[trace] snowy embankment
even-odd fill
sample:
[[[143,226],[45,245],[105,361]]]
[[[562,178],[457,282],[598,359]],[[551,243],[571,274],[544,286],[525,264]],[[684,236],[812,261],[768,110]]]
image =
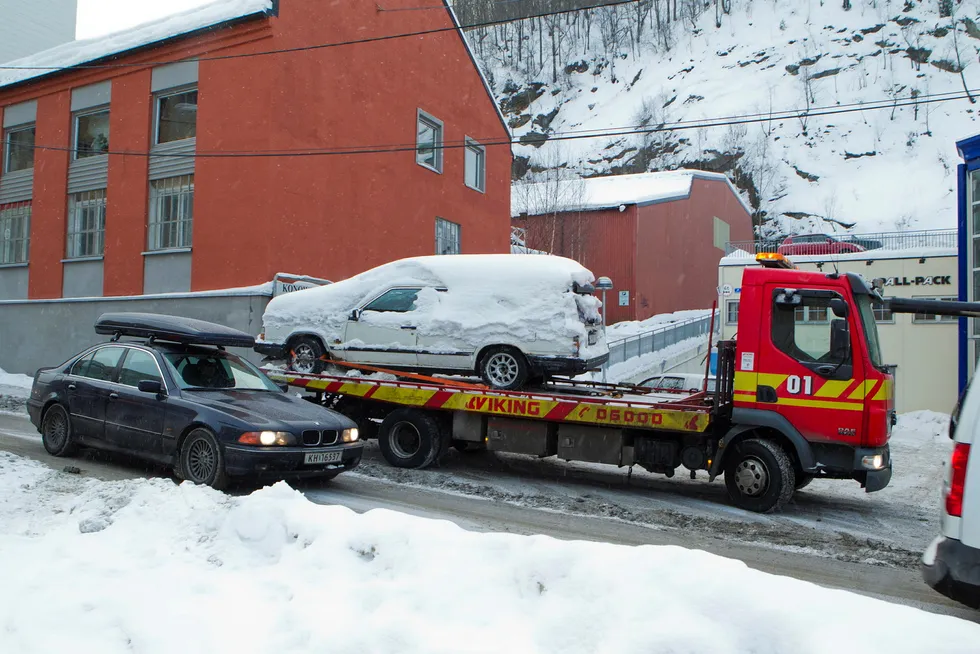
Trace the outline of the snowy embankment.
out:
[[[710,316],[712,310],[686,310],[656,315],[641,321],[624,321],[607,326],[606,333],[607,344],[619,340],[628,338],[660,328],[670,324]]]
[[[204,488],[162,480],[102,482],[65,475],[7,453],[0,453],[0,574],[6,591],[0,595],[0,651],[22,653],[63,651],[111,652],[404,652],[676,652],[836,652],[845,641],[849,650],[865,652],[971,652],[980,640],[980,625],[752,570],[740,562],[677,547],[633,547],[465,531],[447,522],[426,520],[380,509],[360,515],[342,507],[314,505],[283,483],[238,499]]]
[[[12,374],[0,369],[0,413],[10,412],[20,414],[24,413],[26,400],[29,395],[33,380],[30,376],[19,374]]]

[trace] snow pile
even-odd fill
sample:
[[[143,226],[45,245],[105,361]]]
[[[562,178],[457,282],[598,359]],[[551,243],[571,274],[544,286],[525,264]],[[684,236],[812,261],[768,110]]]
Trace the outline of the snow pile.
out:
[[[600,302],[594,297],[572,292],[573,284],[593,284],[594,275],[575,261],[561,257],[528,255],[456,255],[411,258],[393,262],[328,286],[302,290],[274,298],[267,307],[263,320],[266,341],[283,342],[295,332],[315,333],[331,348],[357,344],[345,335],[351,310],[360,307],[391,287],[421,287],[410,322],[427,341],[418,345],[427,351],[448,353],[495,344],[526,345],[541,342],[570,344],[575,337],[587,344],[586,321],[598,322]],[[398,329],[407,321],[404,313],[371,311],[361,315],[359,322],[368,326]],[[606,351],[602,341],[595,346],[582,348],[582,357],[598,356]]]
[[[19,59],[3,64],[15,69],[0,70],[0,87],[20,82],[51,73],[51,68],[72,67],[163,41],[170,38],[244,17],[268,12],[273,8],[274,0],[215,0],[214,2],[127,30],[104,36],[71,42]]]
[[[237,499],[204,488],[157,479],[104,483],[54,472],[38,464],[0,452],[0,573],[5,589],[0,596],[0,651],[24,653],[61,651],[114,652],[353,652],[447,653],[512,651],[526,653],[628,652],[799,653],[837,652],[843,642],[851,650],[869,653],[975,652],[980,625],[756,571],[739,562],[678,547],[628,547],[548,538],[467,532],[449,522],[426,520],[380,509],[360,515],[342,507],[314,505],[283,483]],[[819,616],[819,638],[814,638],[815,616]]]
[[[511,213],[514,218],[524,213],[531,215],[565,211],[590,211],[616,208],[625,205],[642,205],[689,198],[694,178],[726,183],[735,197],[739,198],[747,212],[751,213],[751,208],[739,197],[738,192],[725,175],[691,170],[650,173],[524,184],[512,185]]]
[[[666,325],[698,318],[703,318],[711,315],[711,310],[685,310],[676,312],[656,315],[641,321],[624,321],[607,326],[606,332],[607,342],[612,342],[655,330]]]
[[[33,378],[27,375],[7,373],[0,367],[0,392],[7,394],[19,394],[26,398],[33,384]]]

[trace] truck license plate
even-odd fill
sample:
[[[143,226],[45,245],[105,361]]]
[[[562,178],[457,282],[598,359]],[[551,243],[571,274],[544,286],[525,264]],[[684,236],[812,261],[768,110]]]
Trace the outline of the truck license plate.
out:
[[[342,452],[326,452],[324,453],[306,453],[304,456],[304,464],[320,464],[341,462]]]

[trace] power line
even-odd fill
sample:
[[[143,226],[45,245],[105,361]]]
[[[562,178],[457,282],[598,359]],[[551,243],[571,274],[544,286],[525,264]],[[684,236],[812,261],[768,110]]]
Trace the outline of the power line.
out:
[[[247,53],[194,57],[183,60],[192,62],[213,61],[259,57],[365,44],[451,32],[494,26],[524,20],[563,15],[600,8],[634,4],[642,0],[616,0],[600,5],[559,10],[531,15],[516,19],[503,19],[465,25],[447,27],[352,40]],[[137,63],[81,64],[69,66],[20,66],[0,65],[0,70],[31,70],[53,72],[68,70],[93,70],[123,68],[138,68],[173,64],[173,61],[149,61]],[[122,55],[126,53],[118,53],[107,57]]]
[[[626,136],[722,127],[794,119],[800,119],[930,104],[965,99],[980,92],[979,88],[964,91],[941,93],[924,96],[909,96],[848,105],[817,107],[804,110],[783,110],[775,112],[711,118],[689,121],[681,121],[649,127],[644,126],[612,128],[601,130],[558,133],[548,135],[546,141],[566,141]],[[155,153],[151,151],[139,151],[111,150],[101,154],[112,155],[163,158],[281,158],[327,156],[345,156],[407,152],[420,150],[417,144],[396,144],[394,145],[342,146],[330,148],[311,148],[291,150],[251,151],[211,151],[188,153]],[[520,139],[487,139],[478,143],[486,147],[522,145]],[[466,148],[471,144],[468,140],[445,142],[427,149],[450,150]],[[29,146],[19,145],[14,147],[51,151],[74,152],[74,148],[38,145]]]

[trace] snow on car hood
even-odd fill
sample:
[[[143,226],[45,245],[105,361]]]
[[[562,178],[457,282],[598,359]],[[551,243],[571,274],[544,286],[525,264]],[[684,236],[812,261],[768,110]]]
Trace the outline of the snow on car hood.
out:
[[[583,321],[598,322],[601,303],[596,297],[572,292],[573,284],[594,284],[594,275],[578,263],[562,257],[527,255],[455,255],[411,258],[392,262],[332,285],[298,291],[274,298],[269,304],[263,317],[266,340],[281,342],[292,333],[306,331],[319,334],[329,344],[335,346],[342,342],[349,313],[390,286],[423,286],[411,318],[420,334],[437,341],[427,343],[426,349],[439,349],[439,336],[446,336],[448,350],[450,340],[475,347],[493,343],[524,343],[581,338],[584,346],[587,333]],[[403,325],[406,314],[373,314],[361,318],[377,325]]]

